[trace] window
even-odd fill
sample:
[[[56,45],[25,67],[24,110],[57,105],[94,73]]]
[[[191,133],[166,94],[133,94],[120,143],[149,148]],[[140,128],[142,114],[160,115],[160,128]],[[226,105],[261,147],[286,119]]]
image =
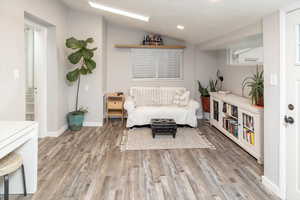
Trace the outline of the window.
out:
[[[133,79],[182,79],[182,70],[183,50],[165,49],[132,49],[132,75]]]

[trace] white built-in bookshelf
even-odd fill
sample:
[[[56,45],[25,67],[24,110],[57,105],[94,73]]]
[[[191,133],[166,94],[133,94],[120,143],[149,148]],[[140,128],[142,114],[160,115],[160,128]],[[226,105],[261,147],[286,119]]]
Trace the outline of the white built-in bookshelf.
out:
[[[211,111],[210,124],[222,132],[226,136],[232,140],[254,157],[256,158],[258,163],[263,164],[263,108],[252,105],[250,100],[246,98],[239,96],[231,94],[221,94],[216,92],[212,92],[210,100],[211,102]]]

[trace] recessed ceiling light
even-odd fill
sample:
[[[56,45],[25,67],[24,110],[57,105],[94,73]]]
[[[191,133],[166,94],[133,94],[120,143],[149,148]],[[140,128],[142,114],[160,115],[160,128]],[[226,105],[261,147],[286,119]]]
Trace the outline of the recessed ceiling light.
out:
[[[181,30],[184,30],[184,26],[180,25],[177,25],[177,28]]]
[[[94,8],[102,10],[116,14],[132,18],[137,19],[139,20],[148,22],[150,17],[145,16],[138,14],[129,12],[115,8],[110,7],[100,4],[90,1],[89,0],[89,5]]]

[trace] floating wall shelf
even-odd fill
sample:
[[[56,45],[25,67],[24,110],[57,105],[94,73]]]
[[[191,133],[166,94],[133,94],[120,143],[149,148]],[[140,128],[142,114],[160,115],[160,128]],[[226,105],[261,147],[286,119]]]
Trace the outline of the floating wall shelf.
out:
[[[182,49],[186,48],[185,46],[177,45],[115,45],[115,48],[137,48],[152,49]]]

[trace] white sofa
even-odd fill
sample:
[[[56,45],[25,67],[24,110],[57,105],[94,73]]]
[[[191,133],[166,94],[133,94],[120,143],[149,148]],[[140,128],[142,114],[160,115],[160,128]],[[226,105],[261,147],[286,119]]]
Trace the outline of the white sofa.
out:
[[[138,125],[145,125],[150,124],[151,119],[156,118],[170,118],[175,120],[177,124],[188,125],[195,127],[197,126],[197,122],[196,111],[199,107],[199,103],[194,100],[190,99],[186,106],[179,106],[174,104],[174,99],[178,91],[184,92],[187,91],[185,88],[179,87],[132,87],[130,89],[129,96],[127,96],[125,102],[124,107],[127,111],[128,115],[127,123],[127,127],[132,127]]]

